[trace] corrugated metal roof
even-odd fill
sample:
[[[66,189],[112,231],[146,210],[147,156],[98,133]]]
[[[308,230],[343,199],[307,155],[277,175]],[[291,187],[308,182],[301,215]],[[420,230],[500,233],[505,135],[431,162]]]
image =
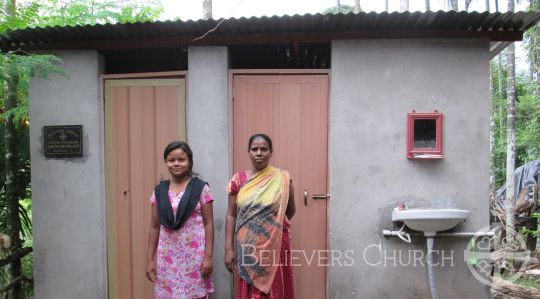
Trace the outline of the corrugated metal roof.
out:
[[[509,41],[520,40],[524,31],[533,26],[540,18],[540,14],[531,12],[504,13],[439,11],[437,12],[414,12],[327,14],[240,18],[213,20],[149,22],[141,23],[32,28],[10,32],[0,36],[0,47],[4,49],[14,48],[49,49],[66,49],[70,48],[91,49],[173,46],[223,44],[240,44],[244,43],[329,41],[333,39],[354,38],[422,38],[485,37],[492,41]]]

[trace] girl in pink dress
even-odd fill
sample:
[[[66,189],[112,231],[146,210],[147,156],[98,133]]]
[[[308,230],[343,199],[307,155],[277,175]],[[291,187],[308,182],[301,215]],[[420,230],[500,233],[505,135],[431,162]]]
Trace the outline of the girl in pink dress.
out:
[[[172,178],[170,181],[162,181],[155,189],[150,199],[152,206],[152,212],[148,242],[148,250],[146,276],[154,283],[154,295],[156,299],[181,299],[206,298],[213,290],[213,283],[210,276],[213,270],[212,256],[213,252],[213,216],[212,205],[213,197],[210,193],[208,184],[193,175],[193,157],[191,149],[185,142],[176,141],[169,144],[164,150],[164,159]]]

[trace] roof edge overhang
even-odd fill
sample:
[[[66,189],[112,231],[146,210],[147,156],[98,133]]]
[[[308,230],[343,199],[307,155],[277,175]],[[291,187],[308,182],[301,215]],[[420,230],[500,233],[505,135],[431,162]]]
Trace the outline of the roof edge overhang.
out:
[[[322,43],[334,40],[359,39],[450,39],[487,38],[491,43],[490,52],[500,51],[509,43],[523,40],[523,32],[519,31],[337,31],[333,32],[290,32],[223,35],[207,35],[203,37],[197,36],[176,36],[145,38],[104,39],[58,42],[51,43],[43,41],[38,41],[27,44],[21,44],[4,46],[3,51],[22,49],[29,50],[108,50],[142,48],[164,48],[171,47],[175,48],[193,46],[241,45],[288,43]],[[504,44],[503,48],[498,48]]]
[[[495,44],[490,49],[491,53],[497,53],[504,43],[522,40],[524,32],[536,24],[540,19],[540,12],[508,12],[504,13],[439,11],[429,12],[354,13],[344,14],[324,14],[220,19],[173,21],[140,22],[120,24],[102,24],[36,28],[28,28],[0,34],[0,47],[3,51],[20,49],[25,50],[57,50],[80,49],[96,50],[194,46],[201,45],[210,45],[269,44],[299,42],[329,42],[333,40],[354,39],[423,39],[484,38]]]
[[[508,46],[513,42],[511,41],[495,41],[490,43],[490,59],[496,56]]]

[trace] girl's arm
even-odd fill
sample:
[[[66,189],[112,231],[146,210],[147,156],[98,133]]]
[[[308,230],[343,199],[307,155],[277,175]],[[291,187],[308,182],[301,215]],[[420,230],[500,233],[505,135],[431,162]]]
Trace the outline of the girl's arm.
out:
[[[289,220],[293,217],[296,211],[294,197],[294,189],[292,181],[290,181],[289,188],[289,197],[287,206],[286,211],[285,213]]]
[[[202,265],[201,266],[201,272],[203,277],[208,277],[213,271],[213,265],[212,261],[213,255],[214,231],[213,216],[213,211],[212,202],[209,202],[202,205],[202,215],[204,224],[205,238],[205,252]]]
[[[236,262],[235,260],[234,243],[234,232],[236,223],[237,211],[236,196],[229,196],[228,207],[226,216],[225,235],[225,265],[228,271],[232,273],[234,266]]]
[[[155,257],[156,249],[158,244],[160,228],[160,224],[156,206],[152,205],[150,226],[149,230],[148,239],[148,250],[147,259],[146,276],[150,281],[155,282],[156,276],[156,268]]]

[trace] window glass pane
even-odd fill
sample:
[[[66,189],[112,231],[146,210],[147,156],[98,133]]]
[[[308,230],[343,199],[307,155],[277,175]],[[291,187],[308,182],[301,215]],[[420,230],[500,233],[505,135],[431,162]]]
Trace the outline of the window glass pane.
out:
[[[414,119],[414,148],[436,148],[436,119]]]

